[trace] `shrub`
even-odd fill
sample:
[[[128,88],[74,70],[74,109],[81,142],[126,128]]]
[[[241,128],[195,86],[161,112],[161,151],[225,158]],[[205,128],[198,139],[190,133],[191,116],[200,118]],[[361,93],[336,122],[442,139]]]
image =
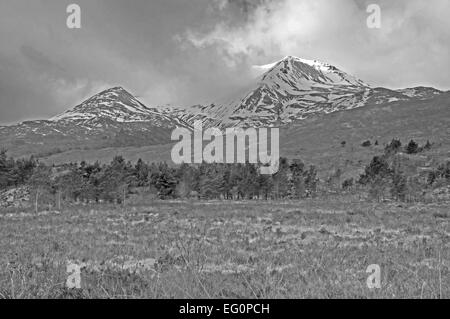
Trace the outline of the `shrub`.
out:
[[[370,164],[365,168],[365,174],[361,175],[359,183],[365,185],[370,183],[377,179],[379,177],[384,178],[389,176],[391,172],[389,166],[389,165],[384,157],[376,156],[372,159],[372,160]]]
[[[388,144],[385,148],[385,155],[392,155],[397,153],[400,151],[402,144],[400,140],[393,139],[390,144]]]
[[[425,149],[426,151],[431,149],[432,147],[432,145],[428,139],[427,142],[425,146],[423,147],[424,151]]]
[[[354,179],[352,178],[348,179],[347,179],[343,182],[342,187],[345,190],[350,190],[354,185]]]

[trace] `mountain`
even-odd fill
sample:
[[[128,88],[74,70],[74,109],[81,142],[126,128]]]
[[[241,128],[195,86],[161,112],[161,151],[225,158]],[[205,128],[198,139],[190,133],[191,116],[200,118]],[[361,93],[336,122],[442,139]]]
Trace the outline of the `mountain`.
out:
[[[177,127],[189,125],[163,109],[147,107],[139,101],[122,87],[115,87],[99,93],[71,109],[48,120],[28,121],[11,126],[0,127],[0,145],[8,149],[11,154],[18,156],[35,154],[43,157],[73,149],[97,149],[111,147],[119,147],[163,144],[169,142],[172,130]]]
[[[109,125],[112,123],[126,123],[145,122],[154,126],[172,128],[184,124],[176,118],[174,118],[169,114],[165,114],[162,109],[154,108],[150,108],[144,105],[122,87],[115,87],[99,93],[85,101],[79,105],[65,112],[50,119],[49,122],[66,123],[75,123],[89,129],[102,127],[104,125]]]
[[[254,127],[280,126],[285,127],[305,123],[309,119],[320,118],[324,115],[361,108],[390,107],[397,105],[414,105],[422,101],[431,101],[445,94],[434,88],[420,87],[397,90],[372,87],[356,77],[347,73],[332,65],[315,60],[308,60],[289,56],[279,61],[254,68],[260,73],[251,84],[227,98],[204,105],[197,105],[185,108],[170,106],[147,107],[122,87],[115,87],[99,93],[80,104],[48,120],[29,121],[6,127],[0,127],[0,146],[8,149],[10,154],[16,156],[28,156],[32,154],[45,158],[71,151],[74,156],[80,151],[93,152],[103,149],[110,149],[113,154],[119,148],[137,148],[158,145],[169,144],[173,129],[180,126],[190,128],[196,120],[202,121],[205,126],[231,127],[235,126]]]
[[[254,68],[264,73],[247,88],[224,100],[201,106],[197,106],[197,119],[203,116],[205,123],[216,126],[271,126],[290,123],[316,115],[351,109],[368,105],[375,105],[413,99],[426,99],[442,93],[441,91],[431,88],[415,88],[396,91],[384,88],[373,88],[361,80],[329,64],[315,60],[307,60],[291,56],[289,56],[277,62]]]

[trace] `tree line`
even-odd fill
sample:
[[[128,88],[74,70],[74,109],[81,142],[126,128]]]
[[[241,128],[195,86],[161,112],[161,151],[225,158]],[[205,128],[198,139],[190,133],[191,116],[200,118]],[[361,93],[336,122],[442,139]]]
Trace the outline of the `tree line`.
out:
[[[318,180],[317,171],[314,166],[307,167],[299,161],[293,161],[289,163],[287,159],[280,159],[280,170],[274,175],[261,175],[258,166],[254,164],[209,164],[189,165],[185,164],[175,167],[170,166],[165,163],[147,163],[139,159],[135,164],[125,160],[122,156],[117,156],[108,164],[102,164],[98,162],[91,164],[85,162],[68,164],[58,168],[49,167],[42,164],[37,165],[28,182],[35,189],[39,186],[42,192],[56,194],[66,200],[90,202],[112,202],[121,203],[137,189],[146,189],[161,199],[188,198],[209,199],[277,199],[285,198],[289,196],[304,197],[315,196]]]
[[[45,165],[34,158],[16,160],[7,156],[5,151],[0,151],[0,190],[22,186],[29,186],[37,211],[38,203],[51,201],[59,207],[62,201],[93,203],[105,202],[124,203],[127,198],[138,190],[151,193],[161,199],[187,198],[236,200],[245,199],[297,199],[319,196],[324,189],[345,192],[353,191],[357,189],[366,190],[371,197],[376,199],[391,198],[404,201],[412,198],[417,199],[426,187],[448,183],[450,179],[450,160],[429,172],[425,182],[419,180],[419,176],[410,176],[404,171],[401,159],[397,154],[406,150],[410,153],[421,148],[413,141],[403,148],[400,141],[395,139],[386,146],[383,155],[375,156],[365,168],[363,174],[357,179],[352,178],[341,181],[343,172],[339,169],[324,180],[319,180],[317,168],[313,165],[307,165],[298,159],[289,160],[285,158],[280,158],[279,171],[273,175],[261,175],[258,164],[183,164],[174,168],[166,163],[147,163],[140,159],[134,164],[117,155],[109,164],[93,163],[71,163],[58,166]],[[432,145],[428,142],[426,148]]]

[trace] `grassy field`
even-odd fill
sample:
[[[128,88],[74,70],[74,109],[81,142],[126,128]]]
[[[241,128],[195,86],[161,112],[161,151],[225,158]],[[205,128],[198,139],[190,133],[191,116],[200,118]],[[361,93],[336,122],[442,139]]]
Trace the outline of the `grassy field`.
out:
[[[411,205],[390,203],[379,204],[329,199],[294,202],[220,202],[160,201],[130,204],[124,207],[103,205],[75,206],[59,212],[43,212],[37,215],[27,210],[4,210],[0,212],[0,298],[450,298],[450,216],[448,204]],[[81,289],[66,289],[67,267],[71,262],[83,266],[81,274]],[[371,263],[381,266],[381,289],[369,289],[366,283],[368,276],[366,269]]]

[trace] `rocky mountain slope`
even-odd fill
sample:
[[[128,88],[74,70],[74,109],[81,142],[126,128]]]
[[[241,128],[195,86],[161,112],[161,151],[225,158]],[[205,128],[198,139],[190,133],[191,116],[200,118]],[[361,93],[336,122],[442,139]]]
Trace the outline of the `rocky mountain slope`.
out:
[[[315,60],[309,60],[288,56],[280,61],[268,65],[257,67],[263,73],[250,88],[244,90],[227,99],[202,106],[197,106],[197,120],[202,115],[208,124],[218,126],[276,126],[290,123],[320,114],[324,114],[361,107],[367,105],[374,105],[414,99],[426,99],[441,94],[439,90],[421,87],[396,91],[384,88],[373,88],[361,80],[340,70],[335,66]]]

